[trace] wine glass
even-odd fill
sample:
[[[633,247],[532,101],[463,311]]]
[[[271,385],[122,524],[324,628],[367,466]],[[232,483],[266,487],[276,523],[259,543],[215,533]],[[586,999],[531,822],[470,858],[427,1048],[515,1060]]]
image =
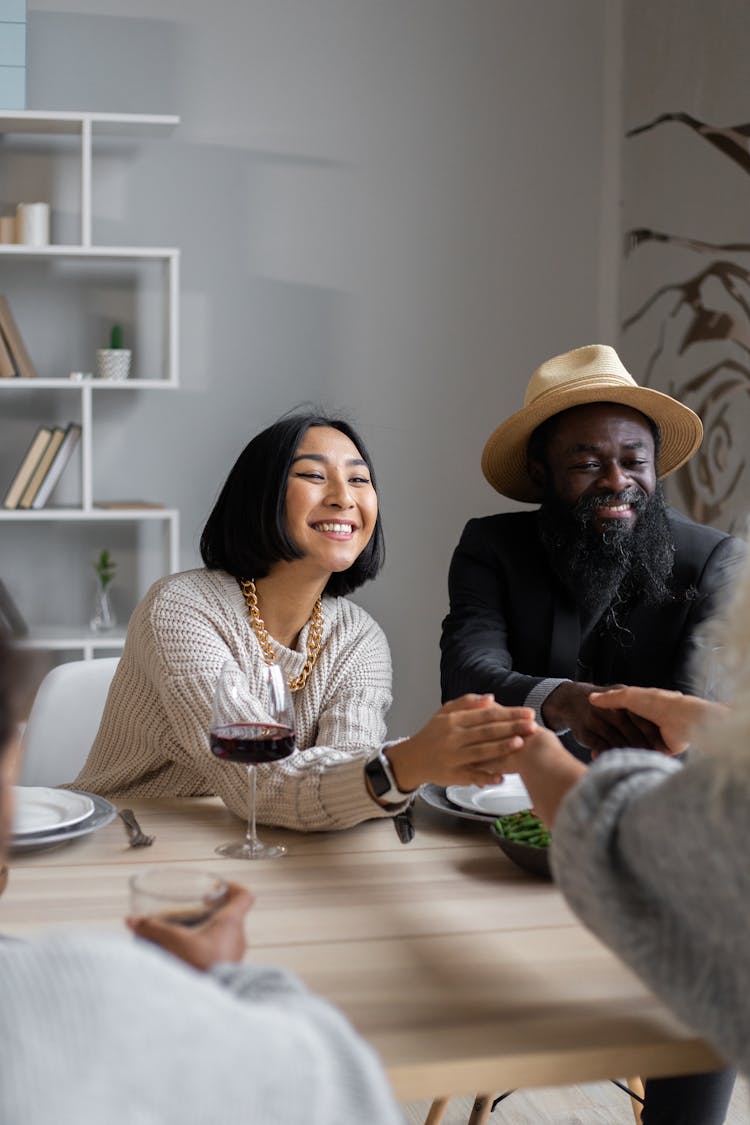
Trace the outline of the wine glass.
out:
[[[256,764],[274,762],[290,755],[295,750],[295,722],[291,694],[283,673],[277,665],[263,665],[257,691],[251,692],[247,677],[234,663],[227,662],[222,669],[215,689],[210,730],[210,749],[219,759],[246,764],[249,784],[248,805],[248,823],[244,841],[224,844],[216,848],[218,855],[249,860],[278,857],[285,854],[286,848],[280,845],[266,845],[258,838],[256,830]]]

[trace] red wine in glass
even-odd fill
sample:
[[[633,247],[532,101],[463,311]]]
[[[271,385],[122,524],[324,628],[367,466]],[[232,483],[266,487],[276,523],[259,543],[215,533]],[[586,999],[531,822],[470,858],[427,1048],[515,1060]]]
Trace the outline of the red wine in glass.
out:
[[[244,764],[259,764],[277,761],[290,755],[295,749],[294,731],[287,726],[255,723],[236,723],[210,731],[210,747],[214,755],[221,759]]]
[[[247,676],[231,661],[224,665],[217,681],[212,708],[209,738],[210,751],[220,760],[245,765],[248,781],[248,817],[245,841],[221,844],[215,851],[225,857],[254,860],[282,856],[286,850],[283,845],[266,845],[258,838],[256,828],[256,769],[258,765],[268,766],[289,756],[295,749],[294,729],[295,715],[289,687],[284,674],[278,665],[262,665],[254,674],[252,689]]]

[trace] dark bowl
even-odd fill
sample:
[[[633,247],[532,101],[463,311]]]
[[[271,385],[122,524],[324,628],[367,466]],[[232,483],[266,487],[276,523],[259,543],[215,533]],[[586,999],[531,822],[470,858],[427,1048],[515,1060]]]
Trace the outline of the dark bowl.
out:
[[[493,823],[490,830],[495,841],[508,858],[521,868],[535,875],[549,879],[552,877],[549,861],[549,848],[524,844],[501,837],[497,831]]]

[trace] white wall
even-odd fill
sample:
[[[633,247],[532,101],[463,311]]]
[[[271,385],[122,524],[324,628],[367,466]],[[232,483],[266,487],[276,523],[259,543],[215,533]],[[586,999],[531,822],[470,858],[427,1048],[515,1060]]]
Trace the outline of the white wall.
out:
[[[110,494],[155,496],[183,510],[182,564],[193,566],[201,526],[232,460],[253,433],[296,404],[310,400],[352,414],[376,458],[388,547],[388,565],[378,582],[357,596],[385,626],[394,654],[396,699],[391,726],[394,735],[412,730],[438,703],[438,641],[450,554],[466,518],[509,506],[484,483],[478,463],[483,442],[502,418],[518,408],[532,368],[551,354],[598,339],[613,318],[601,293],[612,290],[600,227],[611,231],[612,195],[604,123],[617,115],[617,83],[604,61],[619,6],[592,0],[218,0],[208,5],[190,0],[32,0],[30,7],[29,107],[180,113],[183,122],[173,137],[108,161],[97,191],[97,240],[182,246],[182,389],[176,394],[134,396],[122,413],[103,417],[107,440],[97,471]],[[72,581],[61,565],[59,582]]]

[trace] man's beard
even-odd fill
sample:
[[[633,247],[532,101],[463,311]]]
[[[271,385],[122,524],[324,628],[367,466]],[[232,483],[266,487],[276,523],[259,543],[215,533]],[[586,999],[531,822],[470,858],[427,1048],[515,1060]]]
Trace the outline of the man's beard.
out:
[[[602,612],[602,625],[619,628],[618,613],[636,600],[647,605],[661,604],[674,598],[670,583],[673,568],[674,550],[661,489],[658,485],[650,497],[635,487],[599,496],[584,496],[570,509],[557,496],[548,493],[539,512],[539,533],[553,571],[582,607],[591,614]],[[636,519],[609,519],[601,529],[595,523],[597,508],[620,503],[630,503]]]

